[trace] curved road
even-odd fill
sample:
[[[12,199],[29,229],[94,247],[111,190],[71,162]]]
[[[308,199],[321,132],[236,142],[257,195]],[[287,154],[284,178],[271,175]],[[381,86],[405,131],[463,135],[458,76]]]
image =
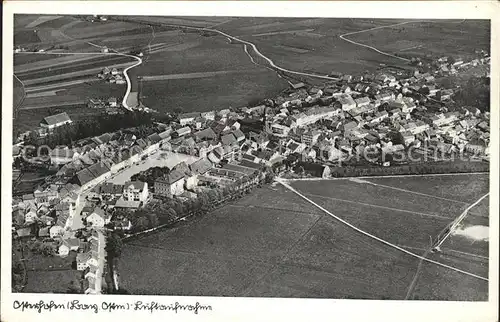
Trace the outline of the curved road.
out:
[[[277,65],[269,58],[260,52],[256,46],[256,45],[248,41],[230,35],[217,29],[196,27],[188,26],[184,25],[180,25],[162,24],[162,25],[175,28],[181,28],[193,30],[204,31],[209,31],[214,32],[233,40],[252,47],[256,54],[268,62],[271,67],[278,70],[292,74],[311,77],[316,78],[331,80],[339,80],[339,78],[330,77],[328,76],[315,74],[296,71],[291,70],[281,67]]]
[[[133,55],[122,53],[115,50],[115,53],[103,53],[104,55],[109,54],[133,58],[137,60],[137,63],[128,67],[123,70],[123,73],[127,83],[127,89],[122,101],[122,106],[130,111],[134,109],[127,105],[127,101],[131,91],[131,81],[129,76],[127,73],[130,69],[140,65],[144,61],[140,57]],[[64,33],[61,33],[66,37],[73,40],[80,41],[84,42],[94,47],[101,49],[114,50],[108,47],[99,45],[91,42],[80,39],[73,38]],[[154,28],[153,30],[153,38],[154,36]]]

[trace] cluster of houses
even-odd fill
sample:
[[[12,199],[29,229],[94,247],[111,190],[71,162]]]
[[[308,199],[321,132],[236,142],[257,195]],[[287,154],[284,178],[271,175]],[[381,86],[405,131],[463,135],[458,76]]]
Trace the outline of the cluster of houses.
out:
[[[106,81],[110,83],[122,84],[126,84],[126,81],[123,74],[123,71],[118,70],[117,68],[113,68],[111,69],[108,67],[104,67],[102,71],[97,75],[97,77]]]
[[[341,80],[321,87],[307,87],[303,84],[296,84],[293,92],[288,95],[277,98],[273,108],[263,106],[256,111],[265,117],[266,132],[280,139],[280,150],[289,153],[301,153],[303,158],[318,162],[339,160],[356,153],[367,147],[373,147],[388,153],[397,150],[402,150],[411,145],[421,146],[428,143],[442,147],[448,151],[466,151],[488,155],[489,137],[489,112],[482,113],[478,108],[465,107],[450,112],[441,102],[450,100],[453,90],[437,88],[434,77],[429,73],[420,74],[417,70],[398,79],[389,73],[367,74],[353,77],[349,75],[332,74]],[[393,133],[397,133],[398,142],[394,142]]]
[[[475,51],[474,57],[469,60],[460,58],[455,58],[447,56],[443,56],[432,60],[425,66],[420,59],[412,59],[412,64],[418,66],[425,67],[430,70],[432,70],[435,75],[442,76],[455,75],[459,73],[467,70],[474,67],[490,64],[491,57],[490,57],[489,53],[484,50],[480,49]]]
[[[87,107],[90,108],[102,108],[100,109],[107,108],[115,108],[119,107],[119,103],[116,97],[109,97],[108,99],[94,98],[89,99],[87,103]]]

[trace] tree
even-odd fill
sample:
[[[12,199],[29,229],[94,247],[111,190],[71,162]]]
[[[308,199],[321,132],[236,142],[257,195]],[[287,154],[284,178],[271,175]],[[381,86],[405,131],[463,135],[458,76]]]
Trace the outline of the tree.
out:
[[[147,217],[146,216],[142,216],[136,218],[134,226],[135,226],[138,231],[141,231],[147,229],[149,222]]]
[[[177,219],[178,216],[175,210],[171,208],[169,208],[167,212],[167,214],[170,219],[170,220],[174,220]]]
[[[173,108],[173,113],[179,115],[177,114],[181,114],[183,112],[183,108],[178,106]]]
[[[394,145],[399,144],[405,144],[404,138],[402,134],[400,132],[392,131],[387,134],[387,137],[391,140]]]
[[[47,243],[43,243],[41,249],[40,248],[41,253],[45,256],[49,256],[54,254],[54,249],[52,245]]]
[[[43,245],[41,241],[37,240],[31,244],[31,251],[34,253],[40,253],[42,250]]]
[[[420,88],[419,92],[424,95],[429,95],[430,93],[430,89],[426,86],[424,86]]]
[[[149,225],[149,227],[154,228],[152,227],[157,227],[159,224],[159,220],[157,215],[153,213],[152,213],[148,215]]]
[[[109,256],[113,257],[115,258],[120,257],[122,251],[123,243],[123,242],[120,236],[116,233],[113,233],[108,236],[107,241],[105,248],[105,249]]]
[[[75,281],[71,281],[68,286],[67,293],[70,294],[77,294],[81,293],[81,288]]]

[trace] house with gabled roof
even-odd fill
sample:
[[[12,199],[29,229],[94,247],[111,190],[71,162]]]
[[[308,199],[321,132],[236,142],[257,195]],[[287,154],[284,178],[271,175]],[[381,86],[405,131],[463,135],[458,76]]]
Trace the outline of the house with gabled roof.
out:
[[[239,129],[235,130],[232,133],[235,137],[237,141],[238,142],[240,143],[244,141],[245,139],[245,134]]]
[[[101,208],[96,206],[93,210],[85,219],[86,222],[94,227],[103,227],[110,222],[111,216],[111,215],[106,212]]]
[[[202,175],[208,172],[212,168],[212,164],[209,160],[205,158],[202,158],[198,160],[189,165],[189,170],[190,168],[191,172],[197,175]]]
[[[193,122],[196,118],[201,116],[202,115],[198,112],[191,112],[189,113],[184,113],[179,115],[179,122],[181,126],[184,126]]]
[[[99,194],[104,197],[118,197],[122,195],[123,195],[124,186],[120,184],[106,183],[105,183],[99,187]]]
[[[208,153],[207,158],[213,163],[217,164],[221,162],[224,156],[224,150],[222,146],[218,146]]]
[[[96,257],[93,257],[91,251],[89,251],[82,253],[78,253],[76,257],[77,270],[81,271],[85,271],[88,267],[94,268],[90,270],[95,274],[97,273],[97,269],[98,263]],[[86,279],[87,275],[87,273],[85,277]]]
[[[87,168],[84,169],[79,171],[78,171],[73,178],[73,183],[79,185],[81,188],[81,190],[85,190],[91,186],[96,178],[94,174]]]
[[[147,182],[135,181],[128,181],[130,182],[126,182],[123,186],[123,197],[125,200],[132,201],[139,201],[143,203],[146,203],[149,198],[149,194]]]
[[[180,168],[176,168],[174,167],[167,175],[162,178],[157,179],[154,184],[154,190],[155,194],[169,196],[174,196],[182,194],[184,192],[185,176],[186,175],[184,169]]]
[[[360,107],[368,105],[370,102],[370,101],[369,97],[364,96],[366,97],[361,97],[354,99],[355,102],[357,107]]]
[[[57,127],[67,124],[71,124],[73,122],[72,121],[69,116],[66,112],[62,112],[64,113],[61,113],[45,117],[40,124],[41,127],[46,129],[51,130]]]
[[[190,133],[191,133],[191,128],[187,126],[185,127],[183,127],[177,130],[176,131],[177,135],[180,137],[184,136]]]
[[[214,140],[218,137],[212,128],[207,128],[205,129],[194,133],[194,135],[197,139],[201,141],[210,140]]]
[[[231,146],[237,144],[237,140],[235,136],[231,133],[224,135],[221,137],[221,141],[223,145]]]
[[[77,238],[70,238],[66,239],[63,239],[60,246],[58,248],[58,254],[63,257],[68,255],[70,251],[77,251],[80,247],[80,240]]]

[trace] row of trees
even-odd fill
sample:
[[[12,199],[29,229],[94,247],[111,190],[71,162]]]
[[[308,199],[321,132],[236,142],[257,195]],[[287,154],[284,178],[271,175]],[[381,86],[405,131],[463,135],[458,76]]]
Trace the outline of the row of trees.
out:
[[[168,167],[153,167],[139,173],[133,175],[131,178],[132,181],[138,181],[147,182],[147,183],[149,187],[153,187],[154,185],[155,180],[160,178],[166,175],[171,171]]]
[[[80,120],[70,124],[64,125],[54,129],[51,134],[42,138],[33,130],[25,141],[26,144],[37,146],[40,145],[47,145],[53,148],[59,145],[69,145],[73,142],[81,139],[100,135],[104,133],[117,131],[123,128],[127,128],[138,127],[134,131],[143,136],[151,134],[151,127],[153,120],[150,114],[138,111],[133,112],[127,112],[123,114],[113,115],[101,115]]]
[[[476,107],[483,112],[490,112],[490,81],[488,77],[471,77],[465,84],[461,86],[461,89],[454,94],[453,98],[456,103],[460,106],[471,106]]]
[[[489,164],[486,162],[465,162],[455,161],[453,162],[429,163],[416,164],[400,165],[385,167],[368,166],[364,167],[347,166],[343,167],[331,167],[331,175],[334,177],[348,177],[365,176],[388,175],[413,174],[429,174],[452,173],[481,172],[489,172]]]
[[[219,205],[226,201],[241,197],[245,194],[250,192],[256,185],[260,185],[262,181],[266,183],[272,182],[274,178],[274,173],[271,168],[267,167],[250,175],[242,177],[230,185],[222,187],[216,186],[212,186],[208,189],[198,192],[196,198],[186,200],[182,200],[178,198],[164,197],[159,200],[153,200],[144,207],[133,212],[126,210],[115,210],[114,218],[128,218],[131,222],[133,232],[139,232],[162,225],[173,223],[183,217],[192,215],[196,216],[200,216],[212,210]]]
[[[45,243],[38,240],[36,240],[30,245],[31,247],[31,252],[39,254],[46,256],[50,256],[55,254],[55,250],[53,245],[50,243]]]

